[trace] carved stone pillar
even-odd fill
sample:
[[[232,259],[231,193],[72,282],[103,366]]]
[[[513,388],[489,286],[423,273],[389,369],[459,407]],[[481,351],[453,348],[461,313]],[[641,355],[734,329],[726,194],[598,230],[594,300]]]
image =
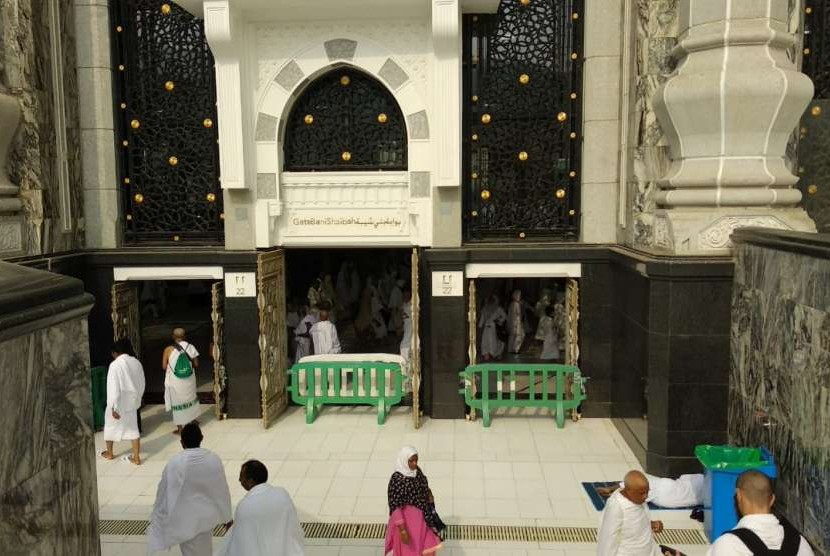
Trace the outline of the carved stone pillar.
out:
[[[19,196],[19,187],[10,181],[6,166],[9,147],[19,125],[21,113],[18,99],[13,96],[0,93],[0,122],[5,122],[0,128],[0,257],[19,253],[23,249],[22,242],[22,217],[21,213],[22,205]]]
[[[752,226],[815,231],[814,223],[798,205],[802,194],[792,187],[798,179],[786,166],[784,156],[787,141],[813,94],[810,78],[798,72],[786,52],[795,45],[795,36],[788,32],[788,0],[718,1],[680,0],[680,41],[673,54],[678,63],[676,72],[655,94],[655,110],[670,142],[672,163],[668,173],[659,180],[660,191],[656,194],[655,247],[679,254],[715,254],[728,252],[731,247],[730,234],[735,228]]]

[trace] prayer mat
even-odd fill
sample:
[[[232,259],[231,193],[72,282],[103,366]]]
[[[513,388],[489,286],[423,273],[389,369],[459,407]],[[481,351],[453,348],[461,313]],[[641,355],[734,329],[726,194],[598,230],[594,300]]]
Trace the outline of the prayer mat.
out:
[[[597,511],[603,511],[607,500],[599,494],[598,489],[618,485],[619,481],[616,482],[613,481],[609,482],[581,482],[583,488]],[[654,510],[667,511],[671,510],[688,511],[695,509],[697,506],[691,506],[679,508],[665,508],[649,502],[648,506],[650,510]]]

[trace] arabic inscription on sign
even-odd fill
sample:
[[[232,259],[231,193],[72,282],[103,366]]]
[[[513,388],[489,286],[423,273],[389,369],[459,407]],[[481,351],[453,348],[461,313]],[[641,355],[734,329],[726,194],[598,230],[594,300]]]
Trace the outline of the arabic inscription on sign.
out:
[[[393,227],[400,228],[402,224],[401,218],[394,216],[377,217],[373,216],[362,216],[354,217],[344,216],[316,217],[310,216],[302,217],[294,216],[291,221],[292,225],[297,226],[356,226],[367,227],[376,229],[382,227]]]

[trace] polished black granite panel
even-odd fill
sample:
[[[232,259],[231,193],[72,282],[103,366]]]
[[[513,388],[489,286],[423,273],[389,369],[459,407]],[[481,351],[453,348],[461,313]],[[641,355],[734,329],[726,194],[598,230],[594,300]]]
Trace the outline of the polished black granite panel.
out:
[[[780,468],[776,491],[778,507],[822,553],[830,552],[830,512],[826,507],[830,494],[830,347],[830,239],[827,235],[755,230],[741,230],[733,236],[737,244],[735,282],[732,304],[731,362],[729,408],[729,437],[731,442],[743,445],[766,445],[772,452]]]

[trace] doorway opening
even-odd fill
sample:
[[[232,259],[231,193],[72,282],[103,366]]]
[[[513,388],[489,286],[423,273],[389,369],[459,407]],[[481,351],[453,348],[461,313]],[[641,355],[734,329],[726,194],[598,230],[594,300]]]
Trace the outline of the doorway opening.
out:
[[[478,356],[475,362],[502,361],[512,363],[565,363],[565,345],[568,334],[566,300],[567,278],[526,278],[518,277],[481,279],[476,281],[477,347],[476,352]]]
[[[287,325],[289,333],[288,358],[295,363],[299,356],[310,355],[308,348],[301,345],[302,324],[306,315],[319,312],[320,306],[330,306],[330,319],[336,328],[342,353],[377,353],[400,354],[404,333],[404,303],[412,298],[412,249],[290,249],[286,251],[286,275]]]
[[[522,364],[561,364],[579,366],[579,280],[581,269],[579,264],[490,264],[467,264],[466,272],[468,279],[468,357],[470,364],[502,363],[506,366]],[[528,396],[532,386],[525,380],[516,380],[515,391],[518,397]],[[546,391],[556,392],[555,379],[551,379]],[[500,389],[498,385],[490,384],[489,391],[494,392]],[[570,377],[566,385],[566,398],[571,390]],[[572,418],[578,420],[580,410],[574,409]],[[538,391],[542,386],[538,378],[533,390]],[[473,387],[476,396],[479,387],[476,383]]]
[[[187,341],[194,345],[199,352],[199,367],[196,373],[198,395],[201,403],[214,403],[214,378],[212,353],[214,334],[212,318],[211,281],[205,280],[150,280],[138,282],[140,351],[139,356],[145,369],[146,380],[145,403],[164,403],[164,370],[162,366],[162,357],[164,349],[172,344],[172,332],[174,328],[185,328]]]

